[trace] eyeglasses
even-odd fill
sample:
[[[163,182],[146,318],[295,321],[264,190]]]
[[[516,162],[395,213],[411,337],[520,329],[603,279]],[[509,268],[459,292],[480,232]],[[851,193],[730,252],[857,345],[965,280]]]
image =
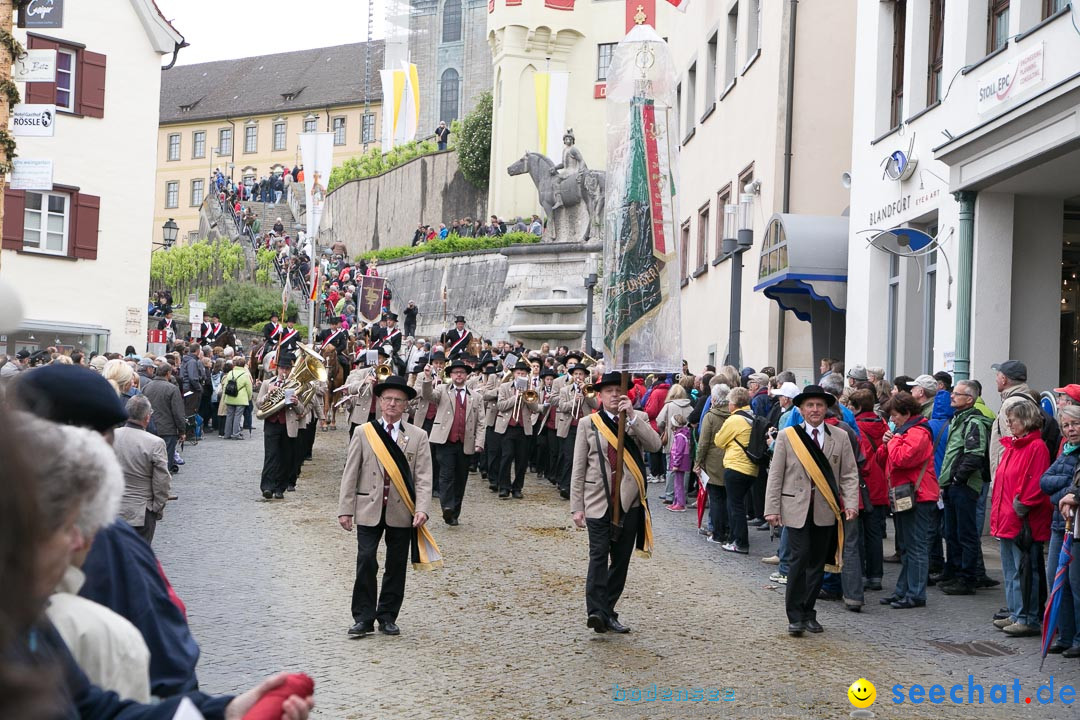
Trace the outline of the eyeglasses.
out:
[[[975,396],[968,393],[954,391],[950,393],[953,396],[960,396],[972,398],[975,398]]]
[[[408,400],[404,398],[388,397],[383,397],[379,399],[384,403],[399,404],[404,404],[408,402]]]
[[[1061,428],[1066,429],[1072,428],[1076,428],[1080,427],[1080,422],[1067,422],[1061,424]]]

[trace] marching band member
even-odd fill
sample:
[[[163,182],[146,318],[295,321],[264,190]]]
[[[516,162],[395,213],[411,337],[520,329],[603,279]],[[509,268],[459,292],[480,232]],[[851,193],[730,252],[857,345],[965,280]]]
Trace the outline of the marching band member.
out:
[[[398,316],[392,312],[386,314],[386,324],[384,333],[381,339],[381,344],[388,344],[392,345],[394,354],[397,355],[401,352],[401,345],[403,337],[400,327],[397,324]]]
[[[264,461],[261,478],[261,491],[265,499],[283,499],[283,494],[290,483],[295,484],[294,474],[296,467],[295,454],[298,449],[297,441],[301,417],[305,414],[306,408],[299,404],[297,396],[287,389],[285,407],[264,419]],[[290,355],[277,358],[277,376],[269,381],[263,382],[254,405],[259,408],[271,390],[284,385],[293,366],[293,359]]]
[[[423,371],[417,374],[410,386],[417,392],[412,409],[416,425],[420,425],[430,439],[437,412],[437,404],[425,398],[421,391],[424,374],[427,368],[431,368],[434,384],[438,385],[443,382],[442,378],[443,370],[446,364],[446,356],[440,351],[434,351]],[[438,480],[440,471],[439,460],[433,446],[431,450],[433,469],[433,477]]]
[[[576,527],[589,530],[589,562],[586,585],[587,626],[599,634],[605,632],[628,633],[630,628],[619,623],[615,607],[624,589],[630,557],[635,547],[648,555],[652,549],[651,520],[647,505],[643,505],[646,467],[642,453],[660,451],[661,443],[658,434],[649,424],[647,413],[633,410],[632,402],[621,391],[622,373],[610,372],[594,385],[603,409],[583,421],[575,440],[571,488],[571,513]],[[623,463],[619,495],[621,527],[612,526],[612,469],[614,461]],[[615,458],[618,418],[619,411],[626,412],[625,439],[622,458]]]
[[[383,634],[394,636],[401,634],[396,622],[404,597],[406,565],[412,548],[414,568],[431,568],[441,564],[441,556],[425,524],[428,519],[432,486],[431,460],[427,435],[421,428],[403,421],[402,416],[415,391],[400,376],[392,376],[373,387],[383,420],[366,423],[352,437],[340,486],[338,522],[345,531],[357,531],[357,561],[351,608],[354,625],[347,631],[350,637],[359,638],[373,632],[376,619]],[[377,581],[377,548],[385,534],[386,554],[381,593]]]
[[[365,351],[365,356],[357,366],[351,371],[346,380],[344,392],[349,401],[350,438],[358,426],[370,421],[379,419],[379,410],[373,392],[373,388],[376,382],[375,368],[367,364]]]
[[[465,328],[465,318],[462,314],[455,316],[455,328],[451,329],[445,334],[447,347],[446,354],[450,360],[457,359],[458,356],[466,352],[469,342],[472,338],[472,332]]]
[[[565,374],[556,378],[553,384],[553,389],[559,393],[564,386],[573,382],[571,375],[573,367],[580,364],[583,360],[582,354],[572,350],[566,357],[564,362],[566,370]]]
[[[562,388],[558,402],[556,424],[556,434],[558,442],[557,482],[561,497],[569,500],[571,487],[571,475],[577,431],[581,419],[597,408],[599,404],[596,397],[585,397],[584,386],[589,376],[589,371],[584,365],[575,364],[568,373],[571,381]]]
[[[530,437],[540,408],[538,402],[527,402],[524,397],[525,390],[529,389],[528,382],[529,365],[520,360],[513,368],[514,379],[499,388],[496,404],[497,412],[495,431],[500,437],[501,452],[498,477],[499,497],[504,498],[512,496],[516,499],[521,499],[524,479],[528,461]],[[514,465],[514,478],[511,484],[510,465]]]
[[[537,389],[540,397],[540,417],[536,424],[534,462],[536,472],[546,478],[553,484],[557,483],[556,468],[559,454],[556,421],[559,395],[551,390],[556,373],[550,369],[545,369],[540,372],[540,383]]]
[[[451,526],[458,525],[462,502],[468,477],[470,456],[484,451],[483,427],[480,422],[483,414],[483,396],[465,385],[472,368],[461,360],[455,360],[448,367],[451,383],[434,385],[432,364],[424,366],[421,397],[430,405],[437,407],[430,438],[439,465],[438,488],[444,521]]]
[[[478,386],[484,402],[483,426],[485,450],[481,467],[482,477],[488,481],[490,491],[498,491],[498,477],[500,462],[501,443],[495,432],[495,426],[497,414],[496,404],[498,395],[499,379],[497,364],[494,360],[489,360],[484,364],[482,378]]]

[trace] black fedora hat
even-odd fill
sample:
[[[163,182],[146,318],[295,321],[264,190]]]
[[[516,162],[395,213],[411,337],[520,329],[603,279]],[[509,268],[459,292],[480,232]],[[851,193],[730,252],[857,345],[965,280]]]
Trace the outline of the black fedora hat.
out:
[[[377,397],[387,390],[392,389],[400,390],[406,394],[408,400],[414,399],[417,394],[416,390],[408,385],[407,381],[403,377],[396,375],[391,375],[382,382],[378,383],[374,386],[374,394]]]
[[[460,356],[458,359],[452,361],[449,365],[444,368],[447,373],[456,369],[464,369],[468,373],[472,373],[473,368],[464,361]]]
[[[532,368],[530,364],[519,359],[518,361],[512,368],[513,371],[522,370],[527,372],[531,372]]]
[[[466,322],[465,317],[464,315],[456,315],[455,318],[455,323],[459,322],[463,323]]]
[[[836,397],[825,391],[819,385],[805,385],[799,395],[798,394],[793,400],[794,405],[798,407],[806,400],[815,398],[824,400],[830,408],[836,403]]]
[[[598,391],[605,387],[613,385],[619,386],[621,387],[623,380],[622,372],[614,371],[604,373],[601,379],[593,384],[593,389]]]
[[[432,362],[446,362],[446,356],[443,351],[436,351],[431,354],[429,360]]]
[[[553,377],[551,378],[557,377],[557,373],[550,368],[544,368],[540,373],[539,377],[542,378],[549,377]]]
[[[590,369],[582,364],[578,364],[568,369],[568,374],[572,374],[579,371],[584,373],[588,377],[590,373]]]

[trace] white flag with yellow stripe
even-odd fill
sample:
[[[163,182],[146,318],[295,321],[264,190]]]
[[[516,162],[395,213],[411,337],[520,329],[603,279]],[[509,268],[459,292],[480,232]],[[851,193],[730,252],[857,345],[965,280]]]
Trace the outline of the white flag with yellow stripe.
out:
[[[538,131],[538,144],[539,152],[551,158],[557,162],[561,162],[562,139],[566,129],[566,114],[569,72],[536,72],[534,78]]]

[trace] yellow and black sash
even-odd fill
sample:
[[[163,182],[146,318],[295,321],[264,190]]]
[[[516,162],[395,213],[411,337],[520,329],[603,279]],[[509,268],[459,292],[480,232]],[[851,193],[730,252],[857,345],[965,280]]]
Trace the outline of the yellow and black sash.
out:
[[[640,527],[635,542],[636,549],[639,556],[647,558],[651,557],[654,545],[651,516],[648,504],[643,470],[644,465],[640,451],[634,440],[628,433],[624,433],[623,454],[622,460],[637,483],[644,516],[644,521]],[[595,426],[606,442],[613,448],[617,448],[617,424],[603,412],[596,412],[590,416]],[[607,461],[605,455],[600,462]],[[621,493],[617,501],[621,504]]]
[[[824,569],[829,572],[840,572],[842,567],[842,559],[844,543],[844,524],[840,503],[840,496],[836,479],[828,460],[819,446],[806,433],[801,424],[785,428],[788,441],[800,463],[811,479],[815,488],[827,502],[837,521],[837,545],[833,564],[827,564]],[[811,497],[811,514],[813,510]]]
[[[411,516],[415,514],[415,488],[406,456],[399,446],[391,438],[381,423],[369,422],[362,426],[364,433],[378,460],[405,504]],[[429,570],[443,566],[441,553],[426,524],[421,528],[412,528],[411,549],[412,568]]]

